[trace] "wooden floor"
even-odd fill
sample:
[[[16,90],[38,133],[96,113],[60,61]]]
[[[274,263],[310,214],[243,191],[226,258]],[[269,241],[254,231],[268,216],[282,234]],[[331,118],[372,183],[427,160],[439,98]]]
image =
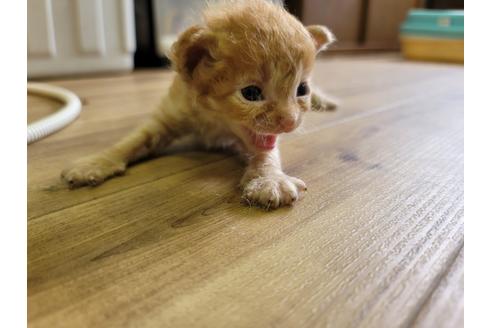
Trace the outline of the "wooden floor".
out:
[[[182,152],[131,167],[126,174],[97,187],[69,191],[58,178],[66,162],[111,145],[151,111],[170,81],[170,73],[160,69],[118,76],[49,81],[77,92],[85,105],[80,118],[66,129],[28,147],[28,320],[31,327],[430,327],[463,327],[463,66],[405,62],[393,55],[364,57],[336,57],[318,62],[314,81],[344,101],[337,113],[309,113],[302,130],[283,139],[281,147],[286,173],[301,177],[308,185],[308,194],[293,207],[269,212],[241,205],[237,186],[243,167],[233,156],[218,153]],[[30,121],[52,111],[58,104],[29,96],[28,109]]]

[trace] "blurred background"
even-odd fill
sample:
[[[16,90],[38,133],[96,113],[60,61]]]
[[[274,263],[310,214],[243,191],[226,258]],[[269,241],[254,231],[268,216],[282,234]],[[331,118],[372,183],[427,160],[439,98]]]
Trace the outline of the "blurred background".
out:
[[[134,70],[143,67],[165,67],[169,64],[166,53],[179,32],[199,19],[200,10],[205,4],[206,0],[28,0],[28,77],[32,78]],[[412,59],[463,62],[463,0],[284,0],[285,6],[306,25],[321,24],[328,26],[337,37],[338,42],[331,48],[332,52],[347,52],[402,51],[407,58]]]

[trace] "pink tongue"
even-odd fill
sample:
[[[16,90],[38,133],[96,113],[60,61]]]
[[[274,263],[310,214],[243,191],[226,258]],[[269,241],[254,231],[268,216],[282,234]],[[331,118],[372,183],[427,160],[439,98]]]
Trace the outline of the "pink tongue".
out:
[[[260,148],[265,148],[269,149],[274,147],[275,145],[277,136],[275,135],[256,135],[254,139],[255,139],[255,145]]]

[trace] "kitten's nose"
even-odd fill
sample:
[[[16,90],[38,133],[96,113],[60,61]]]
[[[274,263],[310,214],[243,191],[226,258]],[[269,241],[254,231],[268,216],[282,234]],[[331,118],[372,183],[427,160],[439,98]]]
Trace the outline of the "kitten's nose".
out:
[[[285,132],[290,132],[295,129],[296,125],[296,119],[291,117],[282,117],[279,123],[282,128]]]

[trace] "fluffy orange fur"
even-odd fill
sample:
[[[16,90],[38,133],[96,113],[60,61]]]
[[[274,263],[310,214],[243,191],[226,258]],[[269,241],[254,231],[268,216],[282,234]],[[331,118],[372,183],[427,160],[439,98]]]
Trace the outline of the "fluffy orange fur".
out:
[[[278,146],[278,135],[296,130],[308,109],[330,110],[335,108],[335,104],[319,91],[313,91],[310,80],[316,54],[334,41],[334,37],[325,26],[304,26],[280,5],[262,0],[233,0],[218,2],[207,7],[203,14],[203,23],[191,27],[182,33],[173,46],[170,55],[176,75],[160,106],[151,117],[126,138],[103,152],[80,159],[62,172],[62,177],[72,187],[87,185],[96,185],[115,175],[123,173],[128,164],[144,157],[157,154],[174,141],[185,136],[194,136],[196,141],[208,147],[233,148],[247,160],[247,168],[240,183],[244,201],[271,209],[292,204],[306,188],[302,180],[289,176],[282,171]]]

